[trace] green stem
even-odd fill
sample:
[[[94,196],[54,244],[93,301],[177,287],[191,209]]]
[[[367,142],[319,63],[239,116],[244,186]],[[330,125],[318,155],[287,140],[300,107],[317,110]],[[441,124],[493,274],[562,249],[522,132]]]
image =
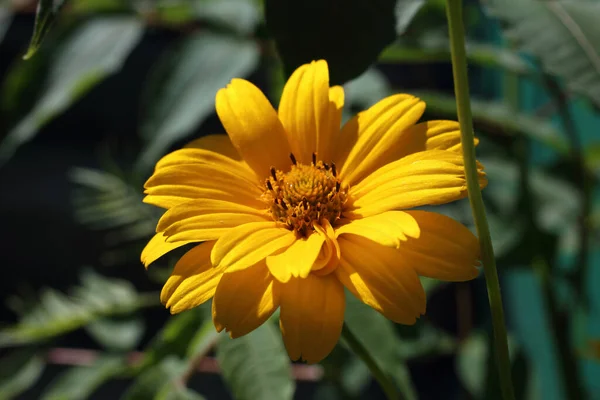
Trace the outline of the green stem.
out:
[[[342,331],[342,336],[348,345],[357,356],[362,359],[382,388],[385,393],[388,400],[401,400],[401,396],[391,378],[380,367],[365,347],[344,323]]]
[[[447,0],[447,13],[451,50],[451,55],[458,117],[461,130],[461,138],[469,198],[480,242],[482,262],[484,269],[493,324],[494,342],[500,383],[503,399],[508,400],[514,400],[508,344],[500,287],[490,233],[480,188],[476,160],[467,71],[464,28],[462,20],[462,0]]]

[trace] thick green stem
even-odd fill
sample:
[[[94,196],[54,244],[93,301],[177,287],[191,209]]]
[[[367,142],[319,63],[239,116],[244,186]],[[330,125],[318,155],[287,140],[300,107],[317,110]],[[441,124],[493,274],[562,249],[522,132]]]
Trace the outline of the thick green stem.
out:
[[[473,127],[470,102],[465,45],[464,27],[462,20],[462,0],[447,0],[447,13],[451,50],[451,55],[458,117],[461,131],[461,138],[469,198],[479,238],[481,249],[481,257],[485,275],[493,325],[495,353],[503,399],[508,400],[514,400],[508,344],[500,287],[490,233],[480,188],[476,162]]]
[[[369,352],[364,346],[345,324],[343,325],[342,336],[343,338],[351,349],[358,357],[362,359],[369,369],[374,377],[378,382],[385,393],[388,400],[401,400],[402,398],[391,378],[383,371]]]

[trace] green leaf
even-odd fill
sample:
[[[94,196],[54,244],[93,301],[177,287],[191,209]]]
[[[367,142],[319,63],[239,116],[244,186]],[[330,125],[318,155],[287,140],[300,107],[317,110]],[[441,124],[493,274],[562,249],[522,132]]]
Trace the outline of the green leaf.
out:
[[[249,35],[254,31],[261,17],[256,1],[250,0],[202,0],[194,3],[195,11],[195,15],[201,19],[212,22],[244,35]]]
[[[53,58],[46,84],[33,108],[7,135],[0,143],[0,164],[6,161],[20,145],[33,138],[39,129],[68,108],[72,104],[87,93],[107,76],[119,70],[130,52],[139,40],[143,31],[143,26],[139,20],[131,17],[116,16],[108,18],[97,18],[89,21],[72,33]]]
[[[334,0],[265,0],[265,15],[267,28],[274,39],[285,68],[286,74],[290,75],[300,65],[319,59],[326,59],[329,65],[330,79],[331,84],[342,84],[360,75],[376,60],[380,52],[396,39],[396,0],[352,0],[341,2]]]
[[[15,398],[21,393],[29,388],[36,382],[43,372],[44,366],[43,358],[36,353],[36,349],[30,348],[15,351],[8,355],[3,356],[0,365],[0,398],[5,399]]]
[[[406,364],[404,359],[399,351],[403,345],[395,331],[393,324],[383,316],[361,302],[353,296],[347,293],[346,300],[345,322],[351,331],[362,343],[378,363],[380,368],[393,378],[404,398],[408,400],[417,398],[416,392],[412,384]],[[360,373],[360,367],[348,363],[349,370],[345,371],[352,377],[352,368],[354,374]],[[346,378],[346,382],[356,379],[356,374],[352,379]]]
[[[145,323],[143,318],[139,317],[128,317],[120,319],[110,318],[102,318],[95,321],[86,326],[88,333],[101,345],[107,350],[118,351],[124,351],[134,349],[139,343],[145,331]]]
[[[12,15],[13,15],[9,8],[2,6],[0,6],[0,43],[1,43],[3,39],[11,24],[12,19]]]
[[[418,12],[425,4],[425,0],[396,0],[395,13],[396,18],[396,22],[395,29],[398,36],[404,33],[411,22]]]
[[[379,62],[390,63],[413,63],[436,62],[450,62],[449,40],[446,36],[437,34],[429,34],[417,40],[416,44],[412,42],[408,43],[400,40],[394,44],[385,49],[379,58]],[[501,47],[485,43],[481,43],[471,40],[466,43],[466,49],[468,64],[473,65],[490,68],[500,68],[518,75],[532,75],[535,70],[516,53]]]
[[[125,365],[125,359],[115,356],[100,356],[92,365],[75,367],[69,369],[53,380],[42,396],[40,400],[83,400],[88,399],[93,392],[102,384],[122,371]]]
[[[166,386],[170,390],[175,384],[175,380],[185,369],[186,363],[174,356],[171,356],[164,359],[159,363],[148,369],[139,376],[123,395],[122,400],[133,400],[164,399],[169,398],[162,394],[163,398],[158,396]],[[173,399],[180,399],[176,397]]]
[[[32,57],[39,48],[43,40],[53,24],[59,12],[65,1],[63,0],[40,0],[37,8],[33,34],[27,51],[23,58],[28,59]]]
[[[193,34],[185,38],[174,51],[164,57],[162,62],[153,73],[144,98],[149,101],[143,108],[141,132],[146,144],[137,162],[137,169],[144,171],[152,166],[155,162],[173,143],[186,137],[214,112],[215,96],[218,90],[226,86],[232,78],[243,78],[255,69],[259,56],[257,44],[248,40],[203,32],[199,34]]]
[[[281,336],[277,329],[271,323],[265,323],[259,328],[247,335],[234,339],[225,336],[218,342],[217,351],[217,357],[223,376],[236,400],[273,399],[284,400],[293,398],[295,385],[292,378],[290,362],[282,342]]]
[[[543,69],[551,74],[564,79],[570,89],[589,98],[596,106],[600,106],[600,23],[600,3],[596,1],[549,1],[527,0],[490,0],[487,2],[491,14],[505,23],[504,33],[508,39],[513,41],[519,49],[534,56],[540,60]]]
[[[164,386],[155,399],[158,400],[205,400],[205,397],[196,392],[189,388],[180,385],[172,384]]]
[[[516,113],[509,107],[503,103],[471,98],[472,111],[475,124],[480,123],[495,126],[510,135],[519,134],[537,141],[564,155],[568,154],[569,146],[565,137],[547,120],[524,114]],[[454,97],[445,93],[431,92],[416,92],[415,95],[427,103],[427,110],[445,117],[456,119],[456,103]]]
[[[82,274],[83,285],[75,287],[70,296],[51,289],[42,290],[39,303],[32,309],[25,313],[17,324],[0,330],[0,347],[11,346],[39,342],[75,330],[103,317],[119,315],[125,315],[144,307],[158,305],[158,294],[143,295],[138,293],[130,282],[117,279],[108,279],[88,270]]]

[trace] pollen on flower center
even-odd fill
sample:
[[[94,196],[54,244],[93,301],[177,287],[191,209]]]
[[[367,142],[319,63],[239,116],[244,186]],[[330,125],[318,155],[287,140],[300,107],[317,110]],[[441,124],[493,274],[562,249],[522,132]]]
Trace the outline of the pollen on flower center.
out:
[[[271,175],[266,181],[266,190],[263,196],[264,200],[268,202],[273,219],[284,223],[291,229],[304,236],[313,230],[313,224],[325,219],[332,224],[341,216],[343,206],[346,199],[346,192],[341,188],[339,179],[337,178],[335,164],[328,164],[315,160],[317,155],[313,154],[313,162],[309,165],[298,163],[293,155],[289,155],[292,161],[291,171],[284,173],[271,168]]]

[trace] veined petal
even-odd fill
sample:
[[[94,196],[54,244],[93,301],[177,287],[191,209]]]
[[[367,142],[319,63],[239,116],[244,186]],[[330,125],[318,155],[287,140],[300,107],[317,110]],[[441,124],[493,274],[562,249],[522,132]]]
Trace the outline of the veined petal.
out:
[[[279,288],[275,283],[263,260],[256,264],[243,270],[225,273],[218,284],[212,307],[213,321],[218,331],[225,329],[233,339],[242,336],[254,330],[264,323],[279,306]]]
[[[280,327],[287,351],[292,360],[297,360],[301,358],[309,363],[317,363],[327,356],[334,348],[340,336],[343,323],[345,307],[345,300],[343,287],[333,274],[322,276],[311,274],[305,279],[293,278],[286,283],[279,283],[281,295]]]
[[[337,266],[341,257],[340,249],[335,236],[335,232],[328,220],[324,219],[319,223],[314,225],[315,230],[315,234],[319,234],[324,240],[324,244],[321,248],[321,250],[312,267],[312,272],[319,276],[323,276],[332,272]]]
[[[190,250],[177,262],[171,275],[166,282],[161,293],[161,302],[174,314],[193,308],[203,303],[213,297],[215,290],[224,271],[224,268],[218,267],[213,268],[210,259],[210,254],[215,242],[206,242],[195,247]]]
[[[317,147],[316,151],[319,159],[327,163],[335,162],[335,155],[338,145],[337,141],[340,135],[342,116],[345,94],[342,86],[334,86],[329,89],[329,115],[327,133],[319,135],[317,138]]]
[[[307,238],[303,237],[298,239],[290,246],[279,254],[266,257],[266,263],[272,275],[281,282],[287,282],[292,277],[297,277],[306,278],[310,272],[321,251],[325,238],[317,233],[313,233]]]
[[[220,237],[215,246],[211,255],[213,265],[223,266],[230,271],[240,270],[246,268],[255,264],[281,249],[288,247],[293,244],[296,239],[296,235],[291,231],[282,227],[275,222],[252,222],[237,227],[230,230],[225,234]]]
[[[357,298],[381,313],[394,322],[405,324],[414,324],[419,316],[425,312],[426,300],[425,293],[415,270],[401,256],[398,250],[394,248],[386,247],[360,236],[347,234],[340,236],[338,240],[341,250],[342,258],[338,267],[335,271],[336,276]]]
[[[217,239],[232,228],[241,225],[252,222],[269,221],[267,211],[257,209],[233,202],[204,198],[192,200],[176,206],[166,211],[158,222],[157,230],[165,233],[169,241],[191,240],[202,241]]]
[[[141,256],[141,260],[146,268],[152,263],[162,256],[175,249],[190,243],[192,243],[195,241],[188,241],[166,242],[167,238],[162,232],[158,232],[160,233],[155,234],[142,251]]]
[[[369,216],[391,210],[406,209],[427,205],[433,205],[442,204],[466,197],[467,193],[465,171],[462,157],[454,152],[438,150],[430,150],[412,154],[377,170],[355,186],[351,187],[349,195],[348,211],[344,215],[352,218]],[[479,165],[480,186],[485,187],[487,183],[482,165]]]
[[[221,164],[189,163],[163,166],[152,175],[145,184],[145,191],[146,195],[144,202],[168,209],[193,199],[208,198],[227,201],[233,201],[257,208],[264,207],[264,203],[259,199],[262,193],[257,181],[251,180],[240,168],[227,167]],[[193,151],[199,149],[183,149]]]
[[[240,162],[242,158],[233,145],[227,134],[210,134],[194,140],[185,145],[184,148],[194,148],[213,151]]]
[[[340,176],[345,184],[352,185],[360,180],[374,170],[379,165],[378,160],[386,151],[398,136],[405,130],[416,123],[425,110],[425,103],[413,96],[405,94],[398,94],[385,98],[367,110],[360,113],[352,120],[348,122],[349,129],[357,129],[359,133],[349,135],[344,126],[342,132],[351,137],[358,136],[357,140],[340,170]]]
[[[371,165],[367,172],[370,173],[387,164],[393,162],[411,154],[428,150],[447,150],[456,152],[460,152],[462,147],[461,145],[460,128],[458,122],[446,120],[434,120],[420,123],[413,125],[394,135],[389,135],[388,139],[383,143],[386,147]],[[478,144],[477,138],[474,144]]]
[[[323,59],[300,66],[289,78],[283,90],[279,107],[279,117],[287,133],[292,152],[298,161],[305,164],[309,164],[313,153],[317,151],[318,144],[323,138],[328,139],[327,135],[330,135],[330,121],[329,76],[327,63]]]
[[[399,255],[406,263],[411,265],[419,275],[447,281],[464,281],[476,278],[479,272],[476,267],[479,263],[480,249],[478,239],[467,227],[449,217],[436,213],[418,210],[406,211],[416,222],[420,232],[418,236],[410,237],[401,243],[399,249]]]
[[[398,211],[390,211],[356,220],[354,220],[336,229],[336,237],[345,234],[352,234],[361,236],[387,247],[399,248],[401,244],[411,238],[418,238],[420,233],[419,225],[412,215],[406,212]]]
[[[267,178],[270,168],[274,167],[281,170],[287,170],[290,164],[289,159],[290,149],[285,131],[274,109],[262,92],[250,82],[242,79],[233,79],[226,88],[219,90],[216,96],[216,111],[234,146],[238,152],[259,177]]]

